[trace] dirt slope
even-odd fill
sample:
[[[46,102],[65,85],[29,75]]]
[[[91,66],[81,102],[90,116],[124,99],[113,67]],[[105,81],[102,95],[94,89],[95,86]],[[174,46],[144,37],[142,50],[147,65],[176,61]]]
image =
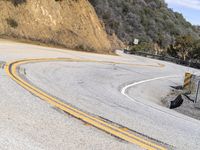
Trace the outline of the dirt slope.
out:
[[[106,53],[111,49],[110,43],[102,25],[99,20],[93,8],[87,0],[0,0],[0,36],[6,36],[38,41],[45,43],[49,43],[63,46],[65,47]]]

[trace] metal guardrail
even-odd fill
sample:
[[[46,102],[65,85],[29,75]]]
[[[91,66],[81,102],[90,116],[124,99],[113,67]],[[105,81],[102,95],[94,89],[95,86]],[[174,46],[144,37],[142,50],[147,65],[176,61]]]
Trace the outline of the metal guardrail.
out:
[[[196,96],[194,101],[195,105],[194,106],[199,109],[200,109],[200,80],[199,80],[197,85]]]
[[[125,49],[124,52],[125,53],[130,54],[137,55],[141,56],[155,59],[162,60],[175,63],[178,64],[191,67],[194,68],[200,69],[200,63],[198,63],[190,61],[184,61],[180,59],[168,56],[158,55],[148,53],[137,51],[130,51]]]
[[[192,101],[195,105],[193,106],[198,107],[200,108],[200,76],[188,73],[185,73],[185,77],[184,81],[183,90],[184,94],[183,94],[188,100]]]
[[[197,92],[196,91],[195,103],[199,103],[198,102],[200,103],[200,81],[198,81]]]

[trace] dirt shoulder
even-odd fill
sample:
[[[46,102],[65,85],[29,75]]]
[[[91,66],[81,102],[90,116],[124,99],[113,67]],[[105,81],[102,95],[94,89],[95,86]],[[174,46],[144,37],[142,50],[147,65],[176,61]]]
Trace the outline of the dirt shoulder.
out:
[[[182,96],[183,100],[183,104],[179,107],[174,109],[176,111],[183,114],[195,119],[200,120],[200,108],[195,107],[195,104],[185,96]],[[168,94],[168,96],[162,100],[163,105],[167,107],[169,103],[175,99],[179,94],[183,93],[182,90],[178,90],[174,89]]]

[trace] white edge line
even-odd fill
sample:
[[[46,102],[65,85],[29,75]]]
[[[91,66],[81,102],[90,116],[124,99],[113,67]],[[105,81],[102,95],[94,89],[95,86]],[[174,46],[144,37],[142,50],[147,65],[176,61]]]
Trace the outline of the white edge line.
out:
[[[181,116],[183,115],[178,113],[177,114],[176,116],[174,113],[169,112],[166,110],[161,110],[160,108],[156,108],[155,106],[148,104],[146,104],[136,100],[137,99],[134,99],[127,94],[127,90],[131,87],[141,84],[148,82],[155,81],[155,80],[159,80],[169,78],[173,78],[182,77],[182,75],[173,75],[169,76],[166,76],[154,78],[141,81],[133,83],[128,85],[123,88],[122,87],[121,94],[122,94],[128,98],[130,100],[136,103],[144,105],[148,107],[150,107],[154,109],[163,113],[166,113],[171,116],[182,119],[186,121],[189,121],[190,123],[190,119],[194,120],[192,121],[198,124],[199,126],[199,121],[196,120],[192,118],[188,117],[188,119],[184,119],[186,118],[182,117],[186,115]]]
[[[172,76],[168,76],[158,77],[150,79],[144,80],[137,82],[135,82],[126,86],[121,89],[121,94],[123,94],[124,95],[132,101],[136,102],[136,100],[135,100],[128,95],[127,93],[128,89],[134,86],[148,82],[155,81],[155,80],[159,80],[168,78],[172,78],[181,77],[180,75],[170,75]]]

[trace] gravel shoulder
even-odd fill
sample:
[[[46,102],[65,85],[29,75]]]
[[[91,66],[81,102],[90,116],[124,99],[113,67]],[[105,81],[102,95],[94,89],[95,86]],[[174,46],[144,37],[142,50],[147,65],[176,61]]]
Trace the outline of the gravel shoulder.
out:
[[[176,111],[180,113],[195,119],[200,120],[200,108],[195,107],[195,104],[185,96],[182,96],[183,100],[184,100],[182,105],[180,107],[173,109]],[[182,90],[171,89],[170,93],[166,96],[168,97],[165,97],[162,101],[164,105],[167,103],[168,103],[176,98],[176,96],[177,96],[182,93]]]

